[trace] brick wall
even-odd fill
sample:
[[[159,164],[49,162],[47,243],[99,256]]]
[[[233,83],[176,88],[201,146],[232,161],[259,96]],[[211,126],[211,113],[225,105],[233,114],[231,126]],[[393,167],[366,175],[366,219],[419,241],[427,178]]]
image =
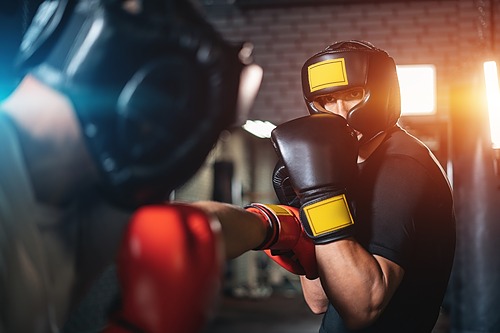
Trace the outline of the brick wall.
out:
[[[255,45],[255,61],[264,68],[264,80],[250,118],[268,120],[279,123],[306,113],[300,86],[300,69],[305,59],[334,41],[346,39],[365,39],[386,50],[393,56],[398,64],[434,64],[437,70],[438,114],[445,117],[449,111],[449,91],[452,84],[462,80],[475,85],[482,78],[481,65],[485,54],[491,47],[491,36],[500,36],[500,31],[492,19],[500,19],[500,1],[473,0],[439,1],[385,2],[366,4],[278,7],[244,9],[227,5],[224,10],[214,10],[214,6],[205,5],[208,18],[227,39],[236,41],[247,40]],[[492,29],[496,30],[496,34],[491,34]]]

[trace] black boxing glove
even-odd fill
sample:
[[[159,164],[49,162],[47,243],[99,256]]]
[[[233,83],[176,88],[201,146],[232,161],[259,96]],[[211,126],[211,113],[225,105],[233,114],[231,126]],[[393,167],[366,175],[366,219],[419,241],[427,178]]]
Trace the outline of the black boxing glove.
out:
[[[281,204],[290,206],[300,208],[300,201],[294,189],[291,184],[290,180],[290,176],[286,168],[280,159],[276,164],[276,165],[273,171],[272,182],[275,193],[278,199]]]
[[[354,220],[347,200],[347,186],[354,178],[357,173],[358,142],[355,134],[348,126],[346,121],[343,117],[332,114],[315,114],[290,121],[279,126],[273,130],[271,138],[277,152],[289,174],[290,183],[299,197],[301,205],[300,212],[300,219],[308,236],[312,238],[316,244],[327,243],[352,236],[354,231]]]

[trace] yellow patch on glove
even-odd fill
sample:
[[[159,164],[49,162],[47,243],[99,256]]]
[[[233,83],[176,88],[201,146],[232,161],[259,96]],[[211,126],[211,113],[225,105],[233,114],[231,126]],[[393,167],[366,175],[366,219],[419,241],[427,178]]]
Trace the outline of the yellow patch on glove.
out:
[[[344,194],[343,194],[303,207],[303,211],[306,216],[314,237],[347,227],[354,224],[354,222]]]

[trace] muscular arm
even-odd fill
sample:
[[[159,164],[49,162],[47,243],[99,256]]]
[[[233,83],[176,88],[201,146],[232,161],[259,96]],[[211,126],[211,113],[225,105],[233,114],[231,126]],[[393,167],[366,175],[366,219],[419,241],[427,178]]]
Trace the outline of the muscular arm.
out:
[[[358,243],[352,237],[344,240],[316,246],[316,253],[321,282],[317,280],[310,281],[305,279],[301,279],[305,299],[313,312],[318,313],[326,311],[328,302],[332,303],[344,320],[347,327],[351,329],[357,329],[371,324],[382,312],[402,280],[404,272],[400,266],[380,256],[370,254]]]
[[[264,240],[266,236],[266,226],[257,215],[251,213],[240,207],[224,203],[209,201],[200,201],[192,204],[215,216],[220,221],[224,243],[226,259],[233,259],[241,255],[245,252],[253,249],[260,245]]]

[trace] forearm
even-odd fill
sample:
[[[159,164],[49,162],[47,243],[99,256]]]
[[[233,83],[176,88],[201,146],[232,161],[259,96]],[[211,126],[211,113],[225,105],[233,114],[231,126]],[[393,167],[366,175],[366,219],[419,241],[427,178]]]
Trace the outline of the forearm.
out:
[[[312,280],[309,279],[304,276],[300,276],[300,280],[302,288],[303,295],[306,302],[312,312],[316,314],[320,314],[326,312],[329,302],[329,301],[322,286],[319,278]]]
[[[224,243],[226,259],[234,259],[242,254],[259,246],[265,239],[267,231],[266,225],[257,215],[253,214],[238,206],[212,201],[200,201],[192,204],[215,216],[221,224],[222,232]]]
[[[391,298],[402,276],[402,269],[398,266],[383,258],[374,256],[369,253],[358,243],[352,237],[344,240],[316,246],[318,266],[323,287],[328,298],[343,318],[349,328],[360,328],[370,324],[377,319]]]

